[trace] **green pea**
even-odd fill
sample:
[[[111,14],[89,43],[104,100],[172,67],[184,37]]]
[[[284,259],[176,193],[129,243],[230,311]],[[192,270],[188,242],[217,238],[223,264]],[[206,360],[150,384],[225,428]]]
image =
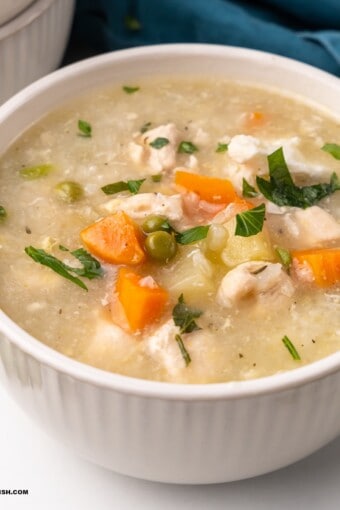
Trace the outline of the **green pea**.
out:
[[[145,248],[148,254],[154,259],[161,262],[167,262],[174,257],[177,251],[177,244],[175,240],[174,236],[164,231],[157,231],[149,234],[146,239],[145,244]]]
[[[67,203],[72,203],[82,198],[83,194],[83,188],[79,183],[71,181],[64,181],[57,184],[54,189],[59,199]]]
[[[142,228],[145,233],[150,233],[158,231],[168,231],[170,230],[170,226],[165,216],[157,215],[149,215],[145,220],[142,225]]]

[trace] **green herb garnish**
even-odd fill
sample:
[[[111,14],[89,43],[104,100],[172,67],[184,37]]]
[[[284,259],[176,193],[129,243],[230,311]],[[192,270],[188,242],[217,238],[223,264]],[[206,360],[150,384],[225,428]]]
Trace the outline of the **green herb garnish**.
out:
[[[164,137],[158,137],[148,144],[155,149],[160,149],[169,144],[170,143],[169,139],[168,139]]]
[[[193,243],[201,240],[206,238],[210,227],[209,225],[203,225],[205,226],[200,226],[194,227],[182,232],[177,232],[175,236],[176,241],[180,244],[185,245]]]
[[[179,327],[181,334],[188,333],[201,329],[196,323],[195,319],[199,318],[203,313],[199,310],[191,309],[185,302],[183,294],[181,294],[178,299],[178,303],[174,307],[172,313],[173,318],[175,325]]]
[[[190,356],[184,345],[181,334],[190,333],[196,330],[202,329],[196,323],[195,319],[199,318],[203,313],[199,310],[191,309],[185,302],[183,294],[181,294],[178,299],[177,303],[174,307],[172,311],[172,315],[175,325],[180,328],[180,334],[175,335],[175,339],[179,346],[181,353],[187,367],[190,364],[191,360]]]
[[[78,276],[82,276],[91,279],[97,278],[103,276],[103,271],[100,264],[98,260],[93,257],[92,255],[82,248],[76,249],[78,250],[71,251],[60,244],[59,249],[63,251],[68,251],[80,262],[83,267],[81,268],[72,268],[72,271],[78,275]]]
[[[291,355],[294,360],[301,360],[301,358],[295,347],[289,338],[285,335],[282,339],[282,341],[285,346],[290,353]]]
[[[321,149],[326,152],[327,152],[332,155],[335,159],[340,160],[340,145],[333,143],[326,143]]]
[[[7,214],[6,209],[2,206],[0,204],[0,221],[4,220],[7,216]]]
[[[151,122],[146,122],[140,129],[140,133],[143,134],[150,129],[150,128],[152,124]]]
[[[154,183],[158,183],[161,182],[162,178],[162,174],[154,174],[156,175],[152,175],[151,178]]]
[[[82,120],[78,120],[79,137],[80,136],[81,136],[85,138],[88,138],[92,136],[92,126],[86,121]]]
[[[198,148],[192,142],[188,141],[183,141],[179,144],[178,149],[178,153],[193,154],[193,153],[198,151]]]
[[[81,268],[72,268],[44,250],[35,248],[33,246],[25,247],[25,252],[36,262],[48,267],[60,275],[87,291],[87,287],[81,279],[74,275],[82,276],[90,279],[102,276],[102,270],[99,262],[84,250],[81,248],[70,253],[82,263],[83,267]],[[61,247],[66,251],[65,247]]]
[[[176,334],[175,337],[176,342],[177,342],[181,353],[187,367],[191,362],[191,359],[190,355],[184,345],[182,337],[178,334]]]
[[[129,191],[133,194],[137,194],[141,186],[145,180],[146,179],[139,179],[141,180],[136,180],[120,181],[106,185],[100,189],[105,193],[105,194],[110,195],[118,193],[124,191]]]
[[[252,209],[243,212],[236,215],[236,224],[235,235],[245,237],[249,237],[257,234],[262,231],[264,221],[265,217],[265,204],[260,204],[260,205]]]
[[[31,180],[32,180],[47,176],[51,171],[53,169],[53,165],[49,164],[42,164],[44,165],[39,165],[31,167],[27,167],[20,169],[20,176],[26,179]]]
[[[141,24],[138,19],[132,16],[128,15],[124,18],[124,23],[126,28],[131,31],[138,31],[142,29]]]
[[[243,178],[242,185],[242,194],[244,197],[251,198],[257,197],[259,194],[255,189],[254,187],[249,184],[245,178]]]
[[[340,183],[336,173],[333,173],[329,183],[322,183],[309,186],[299,187],[294,184],[292,178],[285,161],[282,148],[278,148],[275,152],[268,156],[269,171],[270,179],[269,181],[257,176],[256,181],[260,192],[269,200],[279,206],[292,206],[304,209],[313,205],[318,202],[323,198],[331,194],[340,189]]]
[[[279,258],[282,264],[287,270],[289,269],[292,262],[292,258],[290,252],[287,250],[283,248],[278,247],[275,251]]]
[[[215,152],[218,153],[223,153],[228,151],[228,145],[230,144],[225,143],[221,143],[219,142],[218,144]]]
[[[140,90],[140,87],[138,86],[124,86],[122,87],[124,91],[128,94],[132,94]]]

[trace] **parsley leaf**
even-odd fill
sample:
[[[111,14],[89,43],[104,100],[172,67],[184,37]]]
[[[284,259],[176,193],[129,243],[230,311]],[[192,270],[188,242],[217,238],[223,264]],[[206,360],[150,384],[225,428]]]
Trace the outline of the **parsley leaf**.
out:
[[[4,220],[7,217],[7,213],[4,207],[0,205],[0,221]]]
[[[326,143],[321,149],[326,152],[327,152],[335,158],[335,159],[340,160],[340,145],[333,143]]]
[[[242,194],[244,197],[253,198],[258,196],[259,194],[255,189],[254,187],[249,184],[245,178],[243,178],[242,185]]]
[[[106,185],[100,189],[105,193],[105,194],[110,195],[118,193],[124,191],[129,191],[133,194],[137,194],[141,186],[145,180],[146,179],[139,179],[141,180],[136,180],[120,181]]]
[[[86,121],[82,120],[78,120],[79,137],[80,136],[87,138],[88,138],[92,136],[92,126]]]
[[[39,165],[31,167],[25,167],[20,169],[20,176],[28,180],[33,180],[48,175],[53,168],[53,165],[49,164],[42,164],[44,165]]]
[[[148,122],[144,123],[142,127],[140,129],[140,133],[143,134],[150,129],[150,128],[152,124],[151,122]]]
[[[215,152],[218,153],[223,153],[228,151],[228,145],[230,144],[218,142],[218,144]]]
[[[103,271],[100,264],[98,260],[96,259],[89,253],[83,248],[79,248],[79,249],[69,252],[82,264],[83,268],[73,268],[73,272],[80,276],[87,277],[85,278],[92,279],[97,278],[103,276]]]
[[[179,327],[181,334],[186,333],[190,333],[193,331],[201,329],[196,323],[195,319],[200,317],[203,313],[201,311],[189,308],[185,301],[182,293],[178,299],[178,303],[174,307],[172,313],[173,318],[175,325]]]
[[[301,358],[295,347],[289,338],[285,335],[282,339],[282,341],[285,346],[290,353],[291,355],[294,360],[301,360]]]
[[[285,161],[282,148],[278,148],[275,152],[268,156],[270,179],[269,181],[257,176],[256,181],[260,192],[270,201],[280,206],[292,206],[299,207],[304,209],[313,205],[325,197],[340,189],[340,184],[339,179],[335,173],[333,173],[329,183],[322,183],[309,186],[299,187],[295,185],[293,181]]]
[[[44,250],[35,248],[33,246],[25,247],[26,254],[30,256],[34,261],[48,267],[60,275],[74,283],[79,286],[85,290],[88,290],[87,286],[78,278],[72,275],[69,267],[61,261]]]
[[[265,204],[260,204],[260,205],[252,209],[243,212],[236,215],[236,224],[235,235],[245,237],[249,237],[257,234],[262,231],[265,215]]]
[[[160,149],[169,144],[170,143],[169,139],[168,139],[164,137],[158,137],[148,144],[155,149]]]
[[[184,345],[182,337],[178,334],[176,334],[175,337],[176,342],[177,342],[180,349],[181,353],[187,367],[191,362],[191,358],[190,355]]]
[[[205,239],[208,233],[208,231],[210,227],[209,225],[203,225],[205,226],[200,226],[194,227],[182,232],[177,232],[175,236],[176,241],[180,244],[187,245],[185,244],[190,244],[200,240]]]
[[[138,86],[124,86],[122,87],[125,93],[126,92],[128,94],[132,94],[140,90],[140,87]]]
[[[60,275],[87,291],[88,289],[82,280],[75,275],[82,276],[91,279],[101,277],[103,273],[100,263],[82,248],[69,252],[82,264],[83,268],[74,268],[66,264],[44,250],[35,248],[33,246],[25,247],[25,252],[36,262],[48,267]],[[63,251],[69,251],[68,249],[61,245],[58,247]]]
[[[188,141],[183,141],[179,144],[178,149],[178,153],[180,153],[193,154],[193,153],[198,151],[198,148],[192,142]]]

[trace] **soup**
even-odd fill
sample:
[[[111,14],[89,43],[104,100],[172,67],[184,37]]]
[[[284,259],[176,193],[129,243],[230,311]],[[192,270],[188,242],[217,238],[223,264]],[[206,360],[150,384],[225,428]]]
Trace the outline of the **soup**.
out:
[[[0,258],[1,306],[8,315],[32,335],[63,354],[102,369],[134,377],[181,383],[207,383],[253,379],[303,366],[340,349],[340,266],[339,125],[336,119],[298,99],[252,85],[217,79],[177,79],[165,77],[93,91],[43,118],[20,137],[0,160]]]

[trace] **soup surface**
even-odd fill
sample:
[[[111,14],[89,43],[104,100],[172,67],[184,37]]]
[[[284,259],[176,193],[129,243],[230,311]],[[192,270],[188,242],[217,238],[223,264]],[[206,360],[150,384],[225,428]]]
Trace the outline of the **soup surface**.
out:
[[[229,82],[223,79],[169,79],[165,77],[115,86],[89,94],[46,116],[20,137],[0,160],[0,255],[1,307],[13,320],[41,341],[66,355],[102,369],[139,378],[186,383],[207,383],[256,378],[303,366],[340,349],[340,195],[339,191],[340,145],[339,122],[299,100],[249,84]]]

